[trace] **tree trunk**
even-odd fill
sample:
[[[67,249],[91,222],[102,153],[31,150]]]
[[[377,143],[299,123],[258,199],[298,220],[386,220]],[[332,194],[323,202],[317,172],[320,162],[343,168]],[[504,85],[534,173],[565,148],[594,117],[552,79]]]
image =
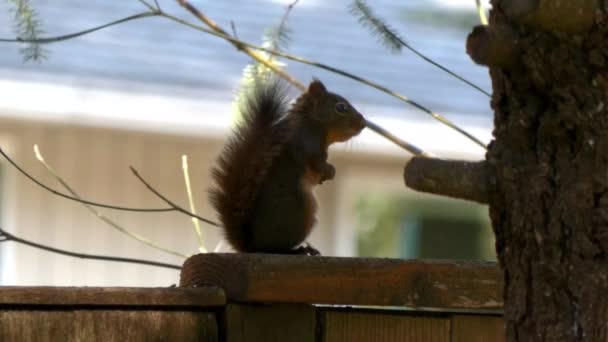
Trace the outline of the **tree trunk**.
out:
[[[490,181],[488,199],[499,261],[505,275],[505,316],[507,324],[507,341],[607,341],[608,305],[608,103],[608,56],[607,1],[585,0],[493,0],[493,10],[485,39],[496,32],[508,32],[516,52],[508,64],[503,59],[495,65],[488,61],[494,90],[492,105],[495,112],[494,140],[489,146],[487,164]],[[468,48],[472,58],[488,42],[472,39],[475,31],[469,37]]]

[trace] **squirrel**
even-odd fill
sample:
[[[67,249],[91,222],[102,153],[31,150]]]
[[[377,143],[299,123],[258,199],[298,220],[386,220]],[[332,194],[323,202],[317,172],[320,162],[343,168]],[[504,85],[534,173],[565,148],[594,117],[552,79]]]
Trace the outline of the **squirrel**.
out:
[[[316,201],[312,191],[313,187],[335,177],[335,167],[327,162],[329,144],[343,142],[359,134],[367,126],[364,117],[342,96],[329,92],[319,80],[313,79],[306,92],[299,97],[288,110],[286,87],[282,80],[271,79],[258,85],[246,96],[240,109],[243,121],[234,130],[211,172],[215,185],[210,191],[210,202],[216,210],[223,225],[225,238],[237,252],[256,253],[320,255],[319,251],[307,244],[302,245],[316,222]]]

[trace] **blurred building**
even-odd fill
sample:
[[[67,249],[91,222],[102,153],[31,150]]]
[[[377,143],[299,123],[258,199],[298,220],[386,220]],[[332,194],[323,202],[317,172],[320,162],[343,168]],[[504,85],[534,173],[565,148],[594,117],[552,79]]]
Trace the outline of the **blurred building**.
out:
[[[130,207],[165,207],[127,169],[132,164],[166,196],[187,207],[180,157],[187,153],[198,212],[205,217],[216,218],[207,201],[209,171],[231,127],[234,97],[248,59],[224,41],[161,18],[147,18],[112,27],[75,39],[47,46],[48,57],[43,61],[23,63],[18,45],[3,44],[0,59],[0,145],[35,177],[59,190],[64,190],[34,158],[32,146],[38,144],[47,161],[86,199]],[[327,255],[352,256],[492,258],[492,248],[486,207],[414,193],[403,186],[402,170],[410,155],[367,130],[353,142],[334,148],[330,157],[337,169],[337,178],[318,189],[321,208],[319,223],[310,241]],[[389,53],[348,11],[349,1],[300,1],[288,20],[292,33],[288,51],[372,79],[442,114],[488,143],[492,121],[488,98],[405,50],[400,54]],[[115,255],[180,263],[182,259],[160,252],[121,235],[80,205],[45,192],[0,159],[1,195],[0,221],[4,229],[34,241],[79,252]],[[304,82],[318,76],[330,89],[347,97],[369,118],[411,143],[442,157],[482,159],[484,150],[414,108],[369,87],[316,68],[286,61],[288,71]],[[168,285],[177,281],[178,272],[149,267],[74,259],[4,242],[0,246],[0,285]],[[464,50],[466,36],[475,19],[474,10],[438,6],[424,1],[399,2],[386,0],[370,2],[414,47],[489,91],[490,84],[486,69],[473,65]],[[104,2],[60,1],[33,1],[48,36],[78,31],[146,10],[138,1]],[[228,29],[232,22],[240,39],[259,43],[265,28],[277,24],[283,14],[287,0],[208,1],[200,4],[206,14]],[[174,213],[136,213],[98,209],[108,217],[162,245],[186,254],[197,253],[197,240],[188,217]],[[0,4],[0,37],[14,37],[8,3]],[[170,0],[160,1],[163,9],[191,21],[196,20]],[[206,248],[213,249],[221,236],[215,228],[205,227]]]

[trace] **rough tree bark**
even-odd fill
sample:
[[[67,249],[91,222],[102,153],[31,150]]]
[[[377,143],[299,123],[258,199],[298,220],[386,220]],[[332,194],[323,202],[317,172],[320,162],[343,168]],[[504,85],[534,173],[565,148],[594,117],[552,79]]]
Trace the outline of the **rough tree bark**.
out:
[[[486,159],[490,179],[488,199],[499,261],[505,275],[505,312],[508,341],[606,341],[608,316],[608,158],[608,44],[608,30],[606,26],[606,1],[560,0],[494,0],[489,30],[506,29],[517,36],[513,41],[517,46],[516,60],[496,66],[489,62],[493,88],[492,106],[495,112],[494,141],[490,144]],[[484,49],[470,41],[471,50]]]
[[[489,26],[477,26],[467,39],[467,51],[473,60],[489,67],[493,85],[494,139],[489,146],[485,161],[476,164],[416,158],[407,166],[404,175],[406,184],[417,190],[488,203],[495,235],[498,260],[504,272],[504,293],[507,342],[546,341],[608,341],[608,102],[608,0],[493,0]],[[427,172],[432,167],[444,168],[444,171]]]

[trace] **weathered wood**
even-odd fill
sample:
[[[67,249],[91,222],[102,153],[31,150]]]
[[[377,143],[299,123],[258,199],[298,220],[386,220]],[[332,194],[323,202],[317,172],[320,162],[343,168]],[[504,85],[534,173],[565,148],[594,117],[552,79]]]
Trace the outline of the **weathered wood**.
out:
[[[217,324],[214,313],[173,311],[151,311],[147,310],[127,311],[86,310],[86,311],[75,311],[74,332],[74,341],[81,341],[128,342],[169,341],[215,342],[219,341]]]
[[[0,341],[38,342],[45,341],[53,342],[57,341],[66,342],[79,341],[129,342],[146,341],[191,341],[218,342],[218,329],[214,313],[200,312],[162,311],[139,310],[135,311],[123,310],[80,310],[70,311],[62,310],[44,311],[22,310],[0,310]]]
[[[392,259],[323,257],[313,257],[290,255],[239,254],[210,254],[196,255],[186,260],[182,269],[180,285],[184,287],[210,285],[223,288],[229,301],[255,302],[366,305],[382,305],[455,309],[499,309],[502,305],[502,277],[495,264],[486,262],[412,261]]]
[[[296,342],[304,342],[315,341],[315,332],[316,324],[314,307],[309,305],[273,305],[269,306],[261,305],[245,305],[229,304],[226,308],[225,322],[226,330],[226,342],[281,342],[285,341]]]
[[[452,317],[451,330],[451,342],[501,342],[505,341],[504,321],[503,317],[493,316],[467,315],[455,315]]]
[[[100,306],[143,306],[202,307],[222,306],[227,302],[222,289],[215,287],[185,288],[126,288],[115,287],[111,288],[91,287],[0,287],[0,307],[10,305],[37,305],[72,306],[77,305]]]
[[[0,309],[0,341],[39,342],[57,342],[55,341],[70,342],[74,341],[72,334],[72,330],[74,319],[74,313],[71,311],[39,311],[17,310],[4,311]]]
[[[445,317],[437,316],[418,317],[410,315],[382,312],[352,312],[328,311],[323,313],[323,342],[333,342],[368,341],[383,342],[404,341],[411,342],[450,342],[450,319]]]

